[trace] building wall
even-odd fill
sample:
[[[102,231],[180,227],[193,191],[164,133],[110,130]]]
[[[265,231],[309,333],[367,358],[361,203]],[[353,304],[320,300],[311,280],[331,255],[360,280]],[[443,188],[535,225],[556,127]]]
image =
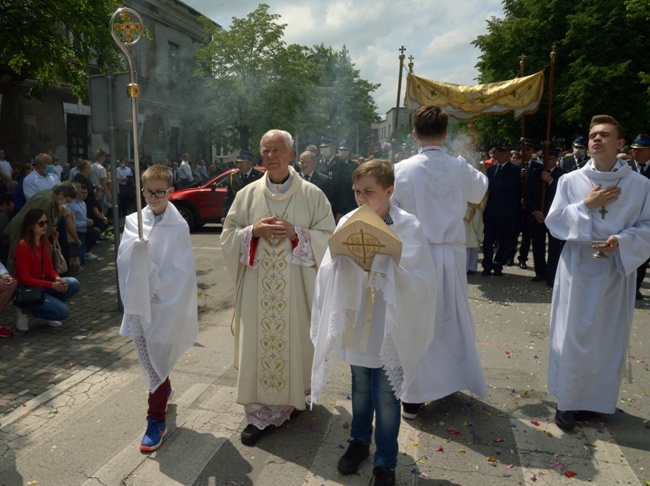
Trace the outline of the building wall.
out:
[[[198,19],[201,14],[178,0],[127,0],[125,4],[141,15],[145,28],[152,34],[153,40],[144,38],[135,46],[130,48],[138,74],[141,93],[139,101],[139,151],[141,159],[179,158],[181,153],[190,152],[192,161],[200,155],[210,157],[209,141],[204,141],[192,120],[191,114],[184,110],[184,101],[188,95],[187,73],[183,69],[196,51],[207,41]],[[69,149],[71,141],[88,144],[83,151],[91,157],[98,148],[109,150],[109,137],[107,133],[93,133],[90,121],[90,100],[79,100],[66,88],[51,90],[42,102],[24,99],[31,81],[20,79],[0,68],[0,148],[5,149],[7,157],[15,161],[28,161],[40,152],[48,152],[58,157],[61,162],[74,159],[75,154]],[[131,158],[132,151],[131,133],[118,131],[115,135],[115,158]],[[70,126],[78,127],[85,124],[87,128],[86,134],[70,133]],[[89,74],[101,74],[95,69],[89,67]],[[175,56],[170,56],[170,45],[174,46]]]
[[[391,108],[386,114],[385,120],[378,122],[378,132],[379,142],[391,141],[393,136],[395,113],[395,108]],[[398,127],[400,128],[409,126],[409,114],[405,107],[400,107],[398,122]]]

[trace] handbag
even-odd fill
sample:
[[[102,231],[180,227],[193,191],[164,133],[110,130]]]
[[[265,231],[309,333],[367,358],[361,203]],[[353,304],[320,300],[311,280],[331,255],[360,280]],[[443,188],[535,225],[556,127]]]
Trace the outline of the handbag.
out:
[[[35,287],[22,284],[18,284],[14,296],[14,304],[18,307],[27,307],[40,305],[44,303],[45,295],[44,289],[41,287]],[[41,244],[41,255],[42,277],[44,280],[44,263],[43,259],[44,255],[43,251],[43,247]]]
[[[14,304],[18,307],[26,307],[40,305],[44,303],[44,289],[40,287],[33,287],[18,283],[14,297]]]
[[[59,275],[65,274],[68,270],[68,266],[64,257],[62,251],[58,238],[54,238],[52,246],[52,252],[53,264],[56,271]]]

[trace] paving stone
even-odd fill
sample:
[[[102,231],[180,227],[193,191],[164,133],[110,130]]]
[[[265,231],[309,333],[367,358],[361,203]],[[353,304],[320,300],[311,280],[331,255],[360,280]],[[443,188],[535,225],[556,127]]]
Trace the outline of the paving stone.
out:
[[[118,334],[121,315],[117,310],[117,295],[113,244],[101,244],[94,251],[102,258],[101,265],[90,265],[80,274],[76,276],[81,285],[79,293],[67,303],[71,309],[71,315],[60,328],[52,329],[42,319],[30,318],[30,331],[23,333],[15,333],[14,337],[3,341],[0,347],[0,405],[6,403],[5,407],[0,407],[0,415],[13,408],[19,406],[70,377],[77,371],[94,365],[124,346],[130,340]],[[0,324],[15,329],[16,309],[10,304],[0,316]],[[87,336],[82,340],[72,339],[80,335]],[[18,397],[25,389],[29,391]]]

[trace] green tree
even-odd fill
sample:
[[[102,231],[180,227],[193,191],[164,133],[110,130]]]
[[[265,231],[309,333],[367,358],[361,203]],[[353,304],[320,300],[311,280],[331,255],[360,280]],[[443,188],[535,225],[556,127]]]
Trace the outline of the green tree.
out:
[[[286,25],[278,23],[281,16],[269,13],[269,5],[262,4],[244,18],[233,18],[231,27],[227,30],[216,26],[207,19],[203,19],[206,32],[211,36],[211,42],[194,56],[198,64],[195,75],[207,88],[202,97],[197,97],[196,112],[200,114],[213,133],[215,142],[227,149],[236,148],[256,149],[256,143],[264,132],[271,128],[285,129],[298,137],[302,147],[307,142],[315,142],[323,135],[352,138],[357,135],[364,137],[376,115],[376,107],[369,93],[378,87],[362,79],[352,63],[345,47],[339,52],[323,45],[310,48],[295,44],[287,45],[283,38]]]
[[[91,63],[104,70],[118,65],[117,51],[107,26],[111,16],[119,4],[117,0],[0,0],[0,66],[6,66],[16,74],[34,79],[35,84],[28,93],[28,97],[43,98],[49,88],[59,86],[63,83],[69,85],[75,95],[81,98],[86,97],[88,90],[88,74],[86,68]]]
[[[545,69],[547,89],[551,46],[556,43],[555,83],[551,135],[564,141],[567,147],[574,135],[586,135],[591,116],[604,113],[614,115],[631,134],[648,129],[647,123],[649,112],[647,80],[640,71],[645,64],[650,45],[648,17],[649,0],[578,0],[574,2],[555,0],[540,2],[533,0],[503,0],[505,17],[488,20],[488,34],[478,36],[472,43],[482,51],[477,67],[480,73],[479,82],[493,82],[513,78],[519,74],[519,54],[526,54],[526,74]],[[519,122],[515,122],[511,116],[495,117],[484,116],[474,123],[489,144],[499,139],[517,140],[519,133]],[[525,118],[527,136],[543,140],[546,134],[548,92],[546,88],[539,111]]]

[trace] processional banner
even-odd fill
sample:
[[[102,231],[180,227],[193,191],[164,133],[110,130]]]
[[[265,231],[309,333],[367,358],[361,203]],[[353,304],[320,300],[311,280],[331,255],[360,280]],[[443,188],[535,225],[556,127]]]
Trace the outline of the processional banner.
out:
[[[433,105],[442,108],[452,117],[462,120],[470,120],[484,114],[502,114],[513,111],[516,120],[525,114],[534,113],[538,109],[543,91],[544,73],[541,71],[531,75],[502,82],[474,85],[461,85],[431,80],[409,73],[407,79],[407,86],[404,104],[409,112],[415,112],[420,106]]]

